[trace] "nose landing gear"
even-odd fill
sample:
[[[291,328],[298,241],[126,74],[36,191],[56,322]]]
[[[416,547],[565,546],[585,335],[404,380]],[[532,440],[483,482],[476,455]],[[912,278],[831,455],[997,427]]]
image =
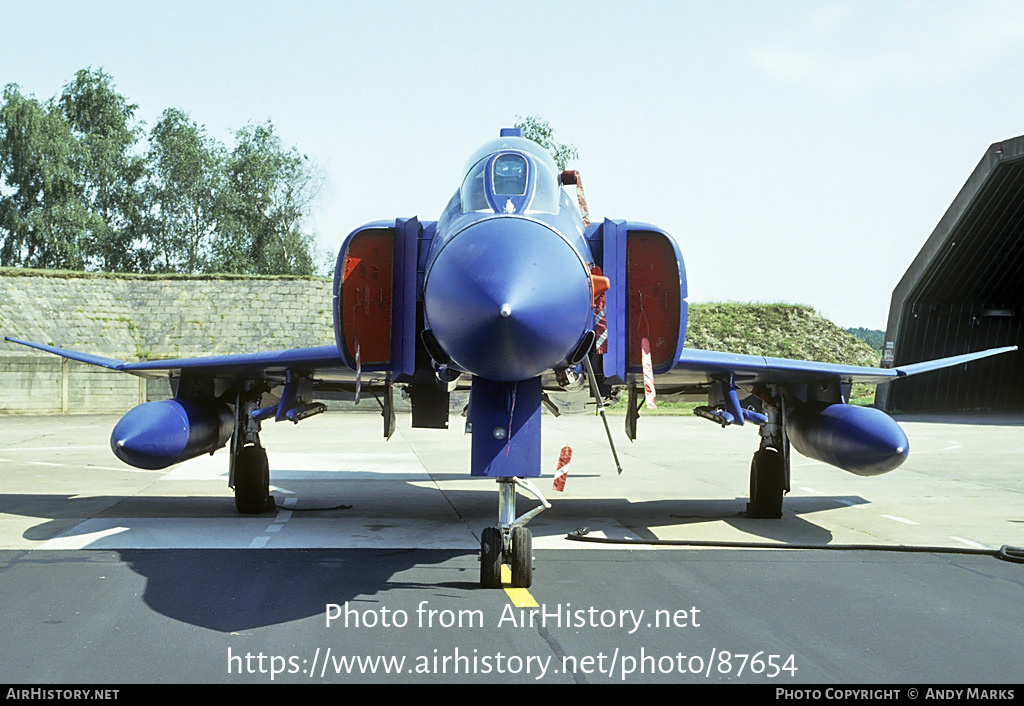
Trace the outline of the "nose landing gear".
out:
[[[510,565],[511,587],[528,588],[532,585],[533,560],[532,551],[532,533],[524,526],[532,519],[551,505],[534,485],[524,478],[502,477],[497,479],[499,486],[499,497],[498,526],[484,528],[481,539],[481,586],[488,588],[500,588],[502,584],[501,569],[504,564]],[[540,501],[541,505],[516,518],[515,513],[515,492],[517,484]]]

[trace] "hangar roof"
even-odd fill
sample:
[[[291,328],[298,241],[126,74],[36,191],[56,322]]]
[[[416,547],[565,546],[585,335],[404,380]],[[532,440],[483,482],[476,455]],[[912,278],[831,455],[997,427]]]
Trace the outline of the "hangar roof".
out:
[[[1024,342],[1024,135],[990,145],[893,292],[887,326],[882,366],[887,367]],[[1017,353],[984,362],[893,385],[880,385],[875,400],[884,409],[923,410],[954,409],[1022,409],[1024,394],[1024,362]]]
[[[991,145],[918,254],[893,292],[889,321],[890,329],[907,301],[949,302],[972,301],[981,304],[1024,300],[1024,278],[1020,274],[1024,269],[1024,135]]]

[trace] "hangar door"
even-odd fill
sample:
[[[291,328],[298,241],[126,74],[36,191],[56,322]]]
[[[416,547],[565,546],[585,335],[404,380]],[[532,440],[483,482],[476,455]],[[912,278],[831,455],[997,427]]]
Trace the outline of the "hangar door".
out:
[[[1024,344],[1024,135],[990,147],[893,293],[882,363],[888,367],[997,347]],[[885,409],[911,411],[1024,410],[1024,352],[1019,351],[939,372],[923,375],[880,387],[878,401]]]

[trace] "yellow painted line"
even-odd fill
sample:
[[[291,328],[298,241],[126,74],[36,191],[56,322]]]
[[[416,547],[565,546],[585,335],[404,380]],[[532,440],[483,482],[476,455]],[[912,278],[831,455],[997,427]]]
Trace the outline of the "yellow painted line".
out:
[[[513,588],[509,586],[512,580],[510,568],[506,565],[501,565],[501,578],[505,592],[513,604],[518,607],[539,607],[539,605],[527,589],[523,588]]]

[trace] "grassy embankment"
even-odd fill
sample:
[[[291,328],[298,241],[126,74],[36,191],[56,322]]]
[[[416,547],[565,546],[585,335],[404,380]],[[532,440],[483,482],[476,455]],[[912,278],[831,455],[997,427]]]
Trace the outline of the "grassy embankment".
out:
[[[813,308],[801,305],[752,303],[710,303],[690,305],[686,345],[690,348],[874,367],[879,366],[879,354],[870,346],[815,312]],[[641,415],[670,414],[689,414],[693,408],[707,402],[676,402],[658,401],[658,410],[641,409]],[[873,385],[854,385],[851,397],[854,404],[869,405],[873,403],[875,390]],[[609,409],[614,413],[625,413],[625,399]]]

